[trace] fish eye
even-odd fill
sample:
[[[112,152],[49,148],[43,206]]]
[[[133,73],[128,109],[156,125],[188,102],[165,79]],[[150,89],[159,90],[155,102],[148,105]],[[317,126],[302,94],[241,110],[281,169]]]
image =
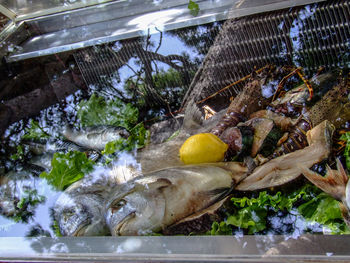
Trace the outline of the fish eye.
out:
[[[125,203],[127,203],[125,199],[122,199],[117,201],[111,204],[113,205],[111,206],[113,211],[114,212],[118,211],[121,208],[127,204]]]

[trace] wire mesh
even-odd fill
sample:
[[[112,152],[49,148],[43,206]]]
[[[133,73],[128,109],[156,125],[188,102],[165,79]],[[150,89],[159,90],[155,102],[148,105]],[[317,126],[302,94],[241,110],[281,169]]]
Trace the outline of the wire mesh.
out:
[[[349,56],[350,38],[349,22],[350,18],[349,0],[331,1],[284,10],[271,12],[225,21],[226,30],[221,30],[221,26],[211,28],[212,38],[207,39],[204,47],[198,47],[208,51],[208,55],[212,46],[225,51],[217,54],[215,58],[205,58],[202,64],[208,69],[213,68],[216,73],[210,86],[201,85],[195,85],[196,77],[192,80],[192,84],[185,87],[188,91],[185,100],[196,98],[195,101],[199,101],[251,73],[254,68],[260,68],[267,64],[286,65],[293,65],[303,67],[306,74],[311,75],[321,67],[328,69],[349,66],[350,60]],[[105,85],[111,85],[103,82],[106,76],[116,73],[123,63],[125,64],[134,55],[126,52],[122,55],[122,59],[116,57],[107,46],[87,48],[76,52],[74,56],[88,85],[95,85],[99,83]],[[229,97],[236,95],[242,87],[243,83],[221,92],[220,96]],[[188,35],[190,31],[186,32],[184,28],[183,33]],[[195,66],[190,70],[197,70]],[[201,74],[200,69],[196,75]]]

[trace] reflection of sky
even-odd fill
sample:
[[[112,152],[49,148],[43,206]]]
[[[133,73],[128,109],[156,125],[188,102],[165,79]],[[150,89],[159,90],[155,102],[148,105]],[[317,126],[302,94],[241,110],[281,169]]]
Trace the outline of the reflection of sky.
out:
[[[38,195],[44,196],[47,200],[43,203],[38,205],[35,209],[35,213],[33,217],[28,220],[28,223],[17,223],[13,220],[0,215],[0,237],[6,237],[25,236],[28,232],[31,226],[40,225],[44,230],[51,231],[52,219],[48,215],[49,208],[53,207],[58,195],[55,191],[51,190],[51,187],[47,185],[46,180],[40,180],[37,183],[36,188],[38,191]],[[54,234],[51,232],[52,236]]]
[[[299,58],[298,51],[299,51],[306,48],[303,44],[307,38],[303,33],[304,28],[303,24],[305,20],[311,17],[312,17],[315,12],[315,8],[311,8],[309,5],[300,11],[296,19],[295,18],[290,29],[290,38],[292,43],[293,51],[293,61],[296,66],[301,66],[299,61],[300,57]]]
[[[193,49],[188,48],[184,44],[180,39],[164,32],[161,40],[161,34],[155,34],[151,35],[150,40],[154,45],[147,50],[154,52],[157,51],[157,53],[165,56],[177,54],[178,55],[185,53],[189,56],[190,60],[192,61],[199,56],[197,52]],[[135,74],[134,71],[140,70],[140,65],[136,65],[138,64],[134,63],[140,59],[131,58],[128,63],[129,67],[128,66],[124,66],[119,69],[119,74],[121,82],[120,83],[114,78],[112,78],[112,83],[114,87],[120,91],[124,92],[123,86],[126,80]],[[166,71],[171,67],[166,64],[159,61],[154,61],[160,71],[162,70]],[[116,51],[121,47],[117,42],[116,46]],[[158,50],[157,50],[160,41],[162,41],[161,45]],[[177,65],[182,66],[180,61]],[[154,71],[155,69],[154,64],[152,66]]]

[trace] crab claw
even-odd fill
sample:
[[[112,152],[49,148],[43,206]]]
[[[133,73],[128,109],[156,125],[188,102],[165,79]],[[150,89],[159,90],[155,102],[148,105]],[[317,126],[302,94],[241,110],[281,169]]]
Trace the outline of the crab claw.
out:
[[[301,170],[304,176],[311,182],[326,193],[330,195],[337,200],[341,202],[340,207],[344,220],[350,228],[350,189],[349,178],[346,172],[338,158],[337,161],[337,170],[332,170],[327,164],[327,172],[325,178],[305,167],[300,167]]]

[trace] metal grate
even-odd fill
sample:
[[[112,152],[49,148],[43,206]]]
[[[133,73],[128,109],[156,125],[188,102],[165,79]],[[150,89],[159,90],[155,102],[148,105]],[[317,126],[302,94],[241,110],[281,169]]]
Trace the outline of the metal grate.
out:
[[[339,1],[330,1],[306,6],[254,15],[237,19],[227,20],[223,27],[213,28],[218,31],[212,36],[218,36],[214,39],[208,39],[205,48],[209,49],[209,54],[204,60],[199,70],[189,86],[184,101],[184,105],[190,99],[195,98],[195,101],[199,101],[232,83],[251,73],[254,68],[259,68],[270,63],[278,65],[294,65],[303,67],[306,74],[312,74],[322,66],[328,69],[339,67],[345,67],[350,65],[350,30],[349,26],[350,18],[350,0],[341,0]],[[111,85],[105,81],[107,76],[117,73],[119,68],[134,55],[128,51],[119,50],[120,57],[115,56],[108,45],[80,50],[74,54],[75,58],[88,85]],[[236,95],[242,87],[238,85],[223,92],[219,96],[230,97]],[[211,52],[210,49],[216,49],[218,52]],[[197,68],[193,67],[185,70],[194,70]]]
[[[294,65],[303,67],[306,74],[314,74],[321,66],[329,69],[340,67],[348,67],[350,63],[350,30],[349,26],[350,18],[349,1],[330,1],[323,3],[311,5],[304,7],[261,14],[230,21],[226,24],[230,29],[222,30],[212,48],[219,50],[215,54],[216,58],[207,57],[201,67],[207,71],[204,76],[220,74],[220,78],[214,77],[209,85],[195,85],[202,80],[200,76],[193,81],[185,99],[185,104],[191,98],[196,98],[195,101],[199,101],[232,83],[251,73],[254,68],[259,68],[270,63],[278,65]],[[236,95],[242,87],[238,85],[223,92],[220,96],[230,97]],[[220,46],[222,43],[227,46]],[[221,40],[226,37],[226,41]]]

